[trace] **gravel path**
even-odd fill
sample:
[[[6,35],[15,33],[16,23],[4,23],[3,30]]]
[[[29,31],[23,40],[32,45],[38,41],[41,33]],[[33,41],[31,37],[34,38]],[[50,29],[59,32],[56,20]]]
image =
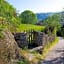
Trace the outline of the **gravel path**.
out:
[[[61,38],[59,41],[59,42],[48,54],[44,60],[43,62],[42,60],[40,64],[64,64],[64,39]]]

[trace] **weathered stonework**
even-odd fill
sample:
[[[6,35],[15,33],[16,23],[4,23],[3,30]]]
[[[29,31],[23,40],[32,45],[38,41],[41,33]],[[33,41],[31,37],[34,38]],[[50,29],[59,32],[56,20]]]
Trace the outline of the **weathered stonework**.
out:
[[[17,43],[20,48],[28,47],[27,38],[27,34],[25,33],[17,33],[13,35],[15,36],[14,37]]]
[[[24,48],[24,47],[29,47],[29,48],[37,47],[37,46],[43,46],[44,47],[45,45],[50,42],[53,42],[55,38],[54,35],[49,35],[44,33],[44,32],[33,31],[33,32],[31,32],[30,34],[28,33],[28,35],[27,35],[27,33],[16,33],[16,34],[14,34],[15,39],[19,47],[21,48]],[[29,37],[31,37],[31,38],[28,38],[28,35],[29,35]],[[31,33],[32,33],[32,36],[31,36]],[[29,39],[30,41],[28,41]],[[33,37],[32,37],[33,36]],[[32,39],[31,38],[32,38]],[[31,40],[30,39],[31,39]]]

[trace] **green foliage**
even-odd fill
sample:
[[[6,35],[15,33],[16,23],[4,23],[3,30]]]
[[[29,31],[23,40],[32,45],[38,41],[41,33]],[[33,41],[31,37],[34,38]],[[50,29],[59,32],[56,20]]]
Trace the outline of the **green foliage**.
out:
[[[18,20],[19,22],[19,17],[17,16],[16,9],[14,7],[4,0],[0,0],[0,17],[2,17],[6,18],[8,23],[9,23],[10,27],[10,30],[12,25],[13,29],[12,27],[13,31],[18,25],[19,24]]]
[[[3,31],[7,28],[7,25],[5,21],[6,21],[6,19],[2,17],[0,17],[0,38],[4,38],[4,36],[2,32]]]
[[[57,35],[63,37],[64,37],[64,11],[63,11],[60,13],[61,15],[60,21],[61,25],[61,29],[58,30]]]
[[[47,18],[44,22],[44,23],[46,26],[55,27],[59,29],[61,27],[60,22],[60,15],[59,14],[55,14]]]
[[[62,28],[60,33],[63,38],[64,38],[64,28]]]
[[[46,30],[48,34],[52,33],[56,35],[57,30],[59,30],[61,26],[60,21],[60,14],[55,14],[49,17],[44,21],[44,25],[45,25],[47,30]]]
[[[1,30],[0,34],[0,38],[4,38],[4,36]]]
[[[24,60],[21,61],[16,64],[30,64],[28,61]]]
[[[61,29],[57,31],[57,35],[63,37],[64,37],[64,27],[61,27]]]
[[[63,26],[64,22],[64,11],[63,11],[59,14],[61,15],[60,22]]]
[[[27,24],[33,24],[37,23],[37,18],[36,13],[35,15],[32,11],[28,10],[25,10],[25,11],[21,13],[19,17],[21,18],[21,22]]]
[[[38,31],[43,31],[45,27],[44,26],[40,26],[28,24],[20,24],[18,28],[17,29],[18,32],[23,32],[24,30],[28,30],[27,31],[32,29]]]

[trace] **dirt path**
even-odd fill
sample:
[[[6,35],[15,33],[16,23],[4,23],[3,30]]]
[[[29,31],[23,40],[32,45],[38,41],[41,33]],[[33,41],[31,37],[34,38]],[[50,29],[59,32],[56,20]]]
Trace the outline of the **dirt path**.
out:
[[[64,64],[64,39],[60,39],[58,44],[50,51],[44,61],[40,61],[42,62],[39,64]]]

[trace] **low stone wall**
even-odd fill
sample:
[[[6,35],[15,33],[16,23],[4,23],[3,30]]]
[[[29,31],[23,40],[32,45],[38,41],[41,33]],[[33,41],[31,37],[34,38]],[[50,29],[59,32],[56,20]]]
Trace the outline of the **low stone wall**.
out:
[[[43,32],[36,32],[35,30],[34,35],[34,43],[38,45],[39,46],[43,46],[47,44],[49,42],[53,42],[55,40],[55,36],[53,34],[51,35],[46,34]]]
[[[38,45],[36,46],[43,46],[45,42],[46,37],[45,39],[46,36],[45,33],[41,32],[36,32],[35,30],[34,35],[34,43]]]
[[[43,46],[43,47],[49,42],[53,42],[55,38],[55,36],[54,35],[50,35],[43,33],[45,32],[40,32],[34,31],[33,33],[32,31],[33,37],[33,38],[32,42],[28,42],[28,37],[27,33],[18,33],[14,34],[15,39],[17,43],[20,48],[28,47],[28,44],[34,44],[31,46],[37,45],[35,47],[39,46]]]
[[[14,37],[17,43],[20,48],[28,47],[27,38],[27,34],[25,33],[17,33],[13,35],[15,36]]]

